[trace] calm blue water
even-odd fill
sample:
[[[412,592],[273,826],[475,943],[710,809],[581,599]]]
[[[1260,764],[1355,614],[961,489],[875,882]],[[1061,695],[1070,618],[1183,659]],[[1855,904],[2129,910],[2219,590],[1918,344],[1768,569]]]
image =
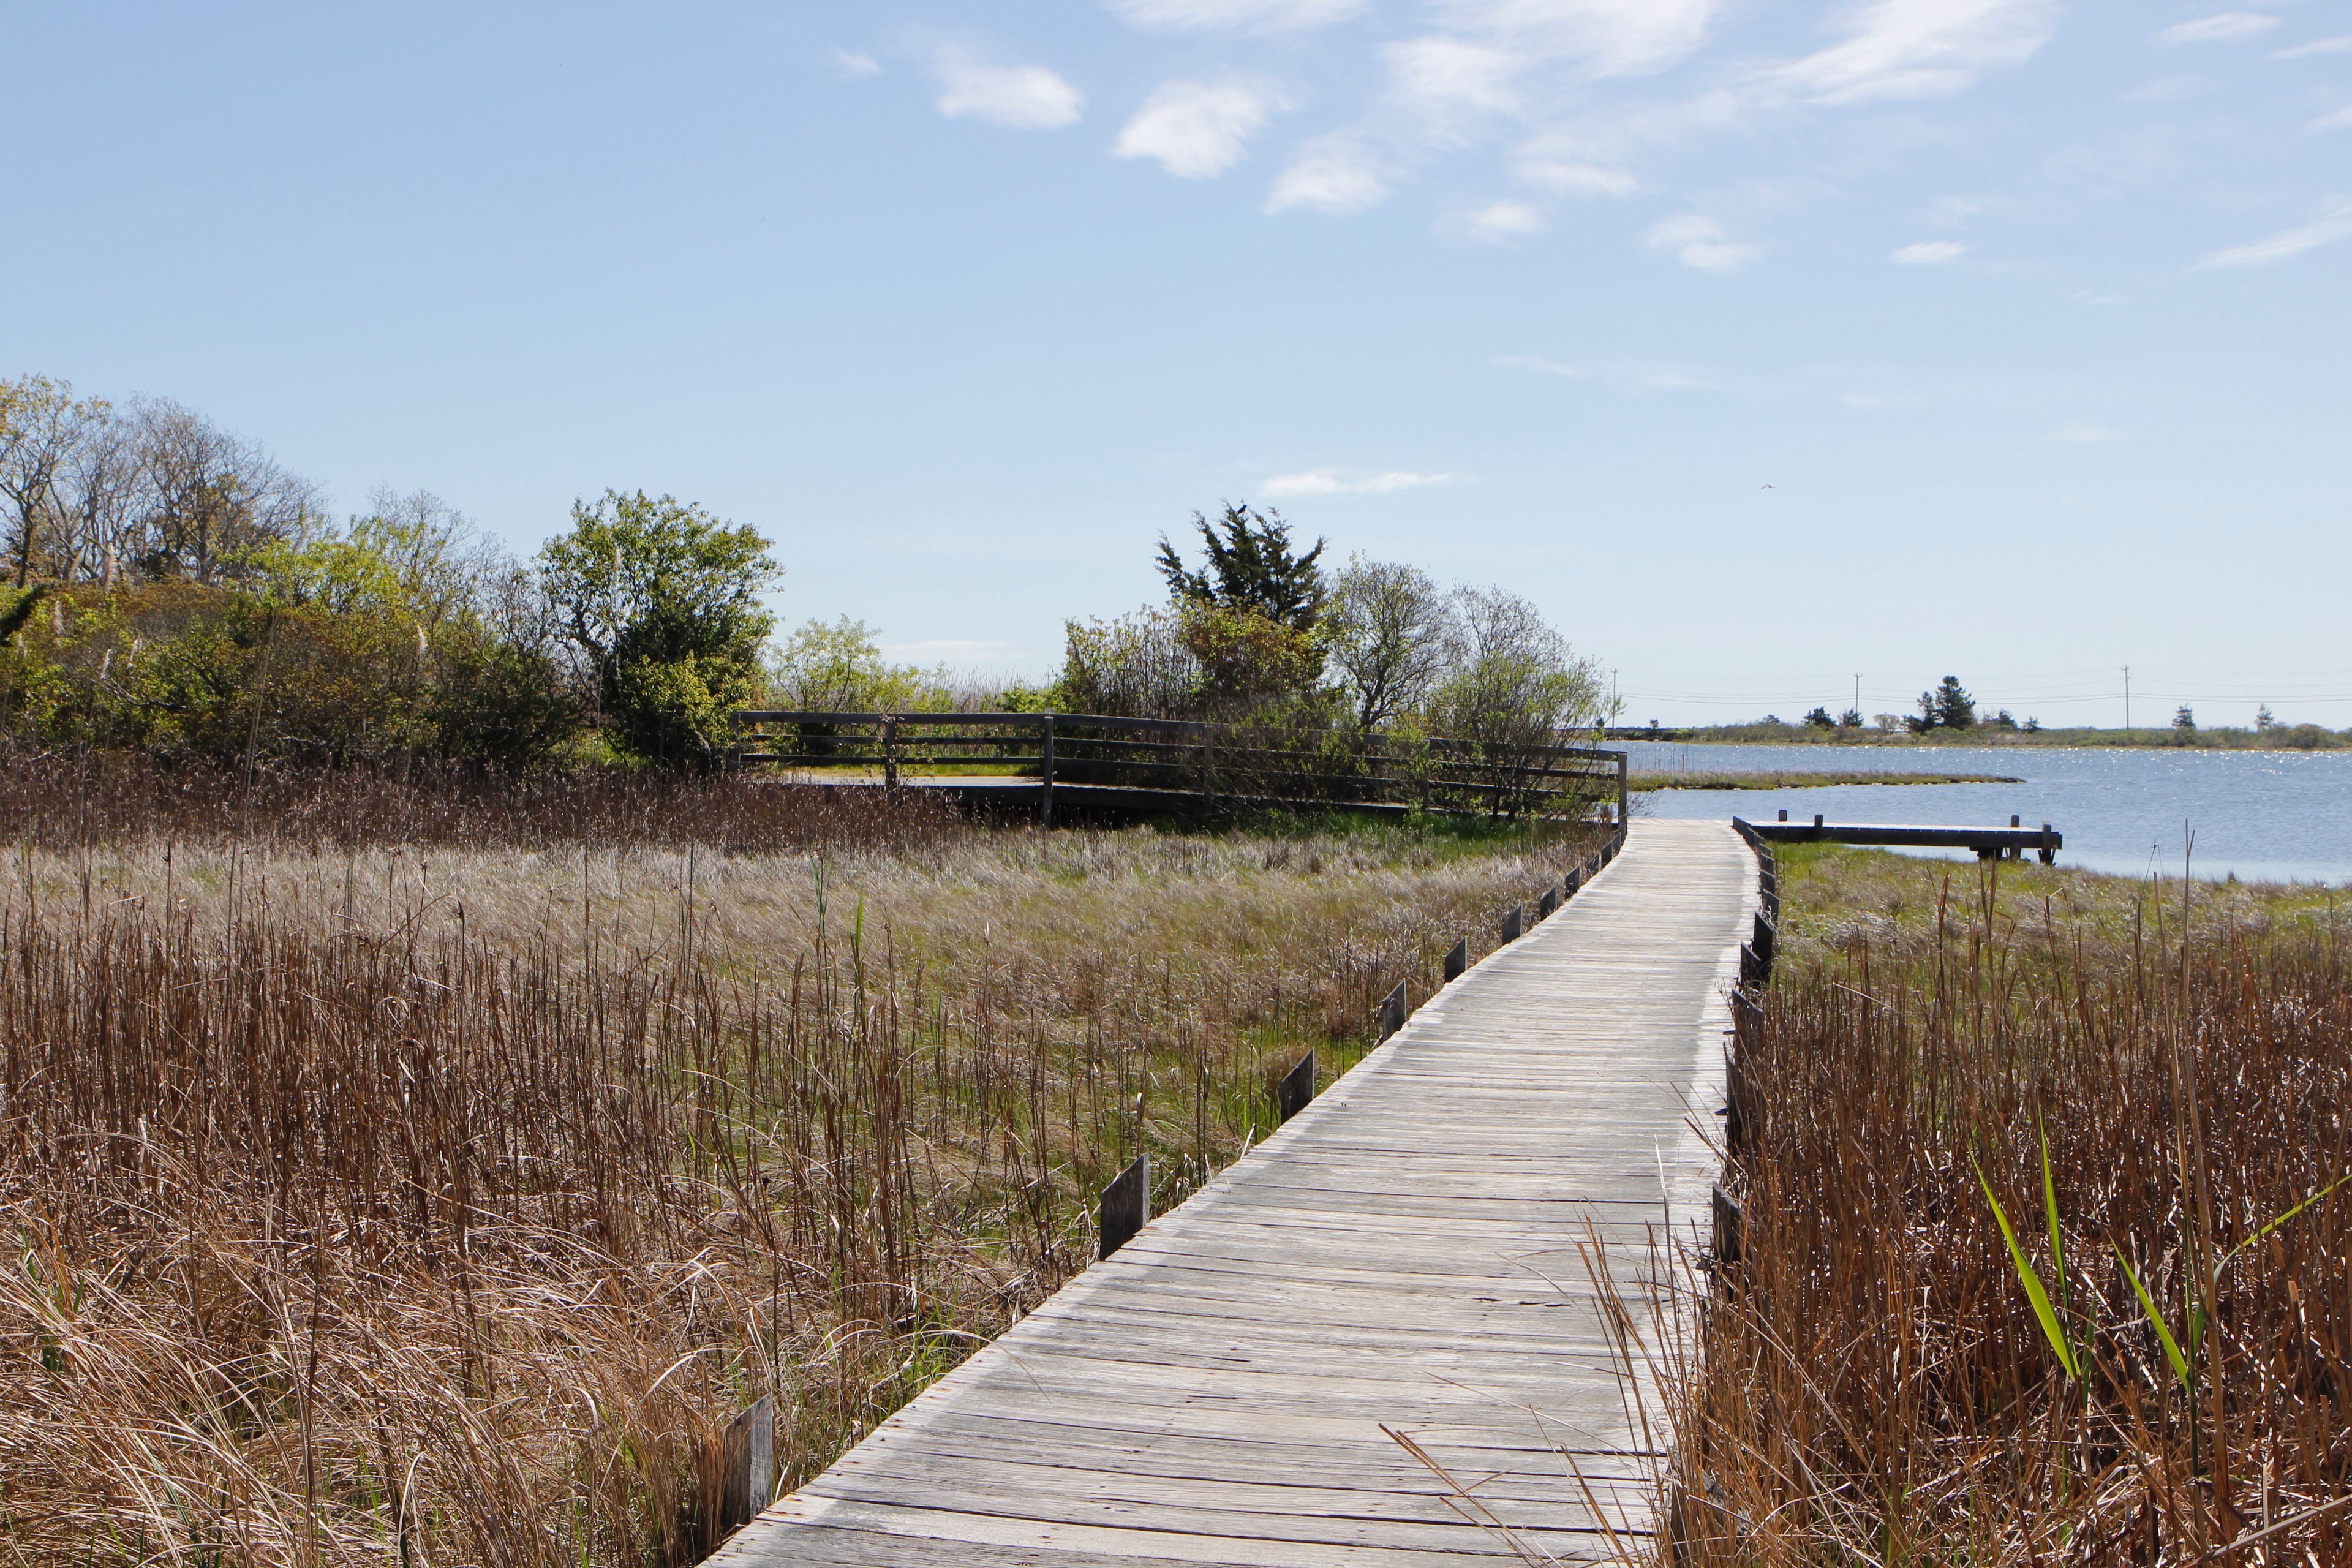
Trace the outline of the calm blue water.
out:
[[[2013,813],[2032,826],[2048,820],[2065,836],[2059,862],[2126,875],[2180,874],[2186,832],[2195,830],[2194,872],[2200,877],[2352,883],[2352,752],[2281,752],[2109,749],[1699,745],[1634,742],[1628,746],[1632,769],[1980,773],[2021,777],[2022,784],[1913,786],[1859,785],[1780,791],[1656,791],[1643,797],[1650,816],[1676,818],[1742,816],[1769,823],[1784,808],[1794,822],[1822,813],[1832,823],[2005,826]]]

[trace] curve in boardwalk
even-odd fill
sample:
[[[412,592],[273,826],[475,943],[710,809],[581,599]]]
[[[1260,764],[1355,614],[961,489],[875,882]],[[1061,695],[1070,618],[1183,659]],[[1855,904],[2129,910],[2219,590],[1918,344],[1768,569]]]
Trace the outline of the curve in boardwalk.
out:
[[[1516,1556],[1515,1545],[1564,1559],[1604,1555],[1610,1540],[1593,1508],[1645,1531],[1644,1458],[1578,1245],[1588,1220],[1618,1241],[1615,1265],[1633,1285],[1655,1227],[1703,1220],[1715,1159],[1692,1127],[1719,1104],[1726,998],[1757,885],[1752,857],[1726,825],[1637,821],[1624,852],[1558,913],[1441,992],[1395,1036],[1266,1142],[926,1392],[825,1472],[740,1532],[713,1562],[940,1568],[1375,1564]],[[1381,1429],[1408,1433],[1492,1514],[1469,1520],[1441,1479]]]

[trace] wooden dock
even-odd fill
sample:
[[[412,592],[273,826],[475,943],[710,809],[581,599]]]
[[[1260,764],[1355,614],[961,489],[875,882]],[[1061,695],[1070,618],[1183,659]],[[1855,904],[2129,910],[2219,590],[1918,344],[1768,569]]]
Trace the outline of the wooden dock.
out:
[[[1815,815],[1810,824],[1790,822],[1785,809],[1777,822],[1747,825],[1762,839],[1772,842],[1827,842],[1858,846],[1965,848],[1974,852],[1982,859],[2021,859],[2025,849],[2035,850],[2042,864],[2053,864],[2058,851],[2063,847],[2063,837],[2046,820],[2037,828],[2024,827],[2013,814],[2008,827],[1991,826],[1827,823],[1822,815]]]
[[[736,1535],[712,1563],[911,1568],[1146,1568],[1183,1563],[1289,1568],[1550,1556],[1591,1561],[1651,1524],[1646,1439],[1633,1417],[1579,1243],[1589,1223],[1610,1240],[1612,1275],[1638,1293],[1661,1229],[1694,1246],[1706,1221],[1722,1078],[1727,999],[1757,896],[1751,852],[1723,823],[1635,821],[1625,851],[1559,910],[1433,996],[1397,1034],[1265,1142],[929,1390],[834,1466]],[[1383,1429],[1405,1433],[1476,1500],[1470,1504]]]

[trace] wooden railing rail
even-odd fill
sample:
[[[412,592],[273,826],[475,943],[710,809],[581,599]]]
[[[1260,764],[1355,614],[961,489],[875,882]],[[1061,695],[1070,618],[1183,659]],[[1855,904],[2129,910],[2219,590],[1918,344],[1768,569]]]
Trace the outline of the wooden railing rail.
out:
[[[1627,800],[1625,752],[1557,742],[1479,742],[1454,737],[1406,738],[1381,732],[1286,730],[1202,721],[1048,712],[886,712],[772,710],[739,712],[736,760],[813,768],[878,768],[894,785],[906,769],[987,768],[1038,776],[1042,816],[1050,821],[1055,784],[1113,784],[1225,798],[1478,809],[1493,815],[1585,815],[1595,805],[1613,800],[1613,819],[1622,822]]]

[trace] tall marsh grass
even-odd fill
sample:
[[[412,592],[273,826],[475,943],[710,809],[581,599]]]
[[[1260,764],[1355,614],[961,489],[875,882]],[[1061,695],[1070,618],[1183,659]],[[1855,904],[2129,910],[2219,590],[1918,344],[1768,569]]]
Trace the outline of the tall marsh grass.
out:
[[[1783,856],[1783,957],[1760,1026],[1747,1044],[1755,1136],[1730,1173],[1744,1209],[1743,1249],[1699,1301],[1667,1394],[1676,1441],[1664,1554],[1677,1563],[2167,1564],[2352,1562],[2352,1189],[2334,1190],[2352,1170],[2352,984],[2333,896],[2310,889],[2196,889],[2009,867],[1970,871],[1891,857],[1801,849]]]
[[[281,780],[283,805],[163,777],[142,820],[138,778],[0,783],[16,847],[0,874],[0,1336],[12,1382],[0,1405],[0,1552],[21,1563],[562,1564],[690,1563],[710,1545],[698,1457],[736,1411],[772,1392],[782,1480],[802,1479],[1091,1258],[1091,1195],[1139,1147],[1151,1150],[1166,1205],[1271,1126],[1268,1076],[1316,1044],[1330,1070],[1361,1049],[1376,997],[1547,879],[1582,846],[1532,831],[1462,842],[1392,829],[1353,836],[993,831],[877,793],[623,783],[548,795],[503,823],[487,795],[436,804],[397,780],[334,787]]]

